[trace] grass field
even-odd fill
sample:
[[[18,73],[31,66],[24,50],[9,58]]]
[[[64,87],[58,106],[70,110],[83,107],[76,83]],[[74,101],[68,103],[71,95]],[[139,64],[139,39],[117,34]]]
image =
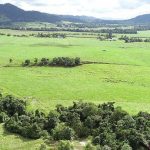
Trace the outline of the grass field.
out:
[[[127,44],[120,41],[112,41],[114,42],[106,41],[102,42],[96,39],[80,38],[52,39],[36,38],[32,37],[26,38],[13,37],[1,36],[0,45],[0,89],[5,93],[10,93],[17,96],[27,98],[29,103],[29,109],[33,109],[40,108],[47,112],[57,104],[61,103],[67,105],[71,104],[72,101],[79,100],[94,102],[99,103],[110,101],[115,101],[117,105],[122,106],[123,108],[131,113],[136,113],[141,110],[149,111],[150,109],[149,99],[150,95],[150,43],[135,43]],[[20,65],[23,60],[46,57],[52,58],[60,56],[79,57],[84,61],[95,61],[113,64],[93,64],[80,66],[75,68],[41,67],[24,68],[22,67],[14,67],[16,65]],[[9,63],[9,58],[13,58],[13,67],[12,67],[3,67]]]
[[[127,111],[134,114],[140,111],[145,111],[150,112],[150,43],[133,43],[127,44],[121,41],[114,41],[112,42],[108,41],[102,42],[94,38],[71,38],[61,39],[37,38],[31,37],[25,38],[0,36],[0,91],[6,94],[11,94],[26,99],[28,103],[28,109],[31,110],[38,108],[48,113],[50,109],[54,109],[56,104],[70,105],[74,101],[85,101],[97,103],[112,101],[116,102],[116,106],[122,106]],[[84,65],[73,68],[49,67],[24,67],[18,66],[26,59],[30,59],[46,57],[51,58],[60,56],[79,57],[84,61],[94,61],[106,63],[111,63],[109,64],[94,64]],[[40,140],[34,141],[24,139],[19,136],[7,133],[3,128],[2,123],[0,126],[0,150],[15,149],[20,150],[29,149],[38,149],[40,145],[44,141]],[[138,33],[138,36],[144,37],[145,36],[150,37],[149,31],[147,31]],[[13,61],[11,67],[7,67],[10,57]],[[16,33],[16,31],[9,31],[8,32]],[[6,32],[8,30],[0,30]],[[23,34],[17,32],[17,34]]]

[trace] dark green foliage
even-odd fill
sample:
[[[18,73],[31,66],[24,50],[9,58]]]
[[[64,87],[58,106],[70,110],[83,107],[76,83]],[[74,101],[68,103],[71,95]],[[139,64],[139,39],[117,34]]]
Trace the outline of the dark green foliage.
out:
[[[107,145],[106,145],[102,147],[102,150],[112,150],[112,148]]]
[[[129,38],[129,37],[125,35],[123,37],[123,35],[118,39],[120,40],[124,40],[126,44],[127,42],[128,44]]]
[[[20,115],[25,114],[26,108],[26,102],[22,101],[24,100],[17,99],[14,97],[10,95],[7,96],[3,98],[2,99],[0,102],[0,111],[5,112],[8,116],[12,116],[16,113],[18,113],[18,115]]]
[[[132,150],[132,149],[129,144],[125,143],[122,147],[121,150]]]
[[[74,138],[75,134],[74,135],[74,130],[68,126],[67,126],[64,124],[59,124],[59,125],[54,128],[56,129],[54,129],[52,134],[53,134],[54,141],[55,140],[72,140]]]
[[[34,58],[34,65],[37,65],[38,61],[38,58]]]
[[[139,38],[137,38],[131,37],[128,42],[130,43],[135,42],[143,42],[143,39]]]
[[[74,58],[64,57],[55,57],[57,58],[52,58],[54,59],[50,60],[47,58],[42,58],[39,62],[37,58],[35,58],[33,63],[28,59],[23,62],[25,63],[22,63],[22,66],[56,66],[69,67],[73,67],[81,65],[81,61],[79,57]]]
[[[36,114],[34,114],[30,113],[32,114],[27,114],[19,116],[17,115],[19,114],[16,114],[8,120],[5,124],[5,128],[9,131],[15,133],[17,133],[25,137],[33,139],[37,139],[41,137],[42,136],[47,136],[48,134],[46,130],[44,130],[44,127],[46,118],[41,114],[40,116]]]
[[[60,33],[52,33],[54,34],[46,33],[40,33],[36,34],[32,35],[32,36],[44,38],[64,38],[62,39],[66,38],[66,34]]]
[[[11,34],[7,34],[7,36],[11,36]]]
[[[55,66],[59,66],[72,67],[80,65],[81,61],[80,63],[80,58],[76,57],[78,58],[61,57],[57,57],[59,58],[53,58],[52,63],[51,61],[50,65]]]
[[[84,149],[85,150],[96,150],[96,147],[91,144],[92,143],[87,143],[87,144]]]
[[[47,66],[49,63],[49,59],[45,58],[42,58],[38,64],[40,66]]]
[[[128,141],[129,145],[134,149],[136,149],[141,146],[142,147],[148,147],[149,145],[150,126],[149,121],[149,114],[147,113],[139,113],[138,116],[134,116],[134,117],[131,116],[120,108],[116,108],[114,107],[114,103],[110,103],[104,104],[97,106],[93,104],[87,103],[74,103],[74,105],[67,108],[66,108],[62,106],[57,106],[57,110],[60,114],[60,120],[64,122],[74,129],[75,132],[78,137],[86,137],[90,135],[94,136],[93,137],[93,143],[101,145],[105,150],[106,145],[111,148],[115,150],[116,149],[121,149],[122,146],[125,141]],[[140,118],[143,117],[142,119]],[[136,123],[139,122],[138,124]]]
[[[22,66],[29,66],[31,62],[29,59],[26,59],[22,64]]]
[[[13,61],[13,59],[11,57],[9,60],[9,63],[12,63]]]
[[[41,144],[40,149],[38,150],[47,150],[47,148],[46,144]]]
[[[6,122],[9,118],[7,114],[5,112],[1,112],[0,115],[0,123]]]
[[[35,37],[48,38],[64,38],[62,39],[66,38],[66,34],[60,33],[52,33],[54,34],[46,33],[48,34],[44,33],[37,33],[39,34],[34,34]]]
[[[76,57],[75,60],[75,64],[76,66],[81,64],[81,61],[79,57]]]
[[[144,42],[150,42],[150,37],[149,39],[145,39]]]
[[[68,141],[60,141],[58,145],[57,150],[73,150],[74,149],[72,144]]]
[[[53,111],[51,111],[48,116],[45,124],[45,128],[50,134],[52,130],[53,129],[57,126],[57,125],[59,122],[59,114],[57,112]]]
[[[69,24],[65,24],[61,23],[60,25],[56,25],[60,27],[61,28],[53,27],[54,28],[50,27],[46,28],[40,27],[25,27],[21,26],[21,27],[14,26],[12,27],[11,25],[7,27],[3,27],[11,29],[10,28],[14,30],[20,30],[37,31],[54,31],[59,32],[63,31],[74,32],[80,32],[85,34],[90,32],[91,33],[104,33],[109,34],[111,31],[114,34],[137,34],[137,31],[139,30],[133,29],[122,29],[118,28],[114,29],[97,29],[100,27],[106,27],[110,28],[111,27],[113,28],[115,26],[114,24],[110,25],[105,25],[105,26],[101,24],[96,24],[92,23],[80,24],[74,23],[67,25]],[[45,34],[43,33],[39,33],[37,34],[30,34],[30,36],[38,37],[43,38],[66,38],[67,36],[66,34],[58,33],[48,34],[50,33]],[[85,28],[88,26],[90,26],[89,28]],[[84,28],[82,27],[80,26],[84,26]],[[21,36],[18,37],[22,37],[22,34]],[[66,26],[68,27],[63,27]],[[25,37],[27,37],[26,35]]]
[[[149,150],[150,148],[150,114],[145,112],[139,112],[137,115],[133,116],[130,115],[119,107],[115,108],[113,103],[105,103],[101,105],[97,105],[90,103],[74,102],[72,106],[66,107],[60,105],[56,106],[56,111],[51,111],[47,116],[43,113],[37,110],[33,113],[29,113],[26,109],[26,105],[24,101],[17,99],[12,96],[6,96],[5,98],[1,97],[0,102],[0,122],[5,122],[5,127],[8,131],[19,134],[23,136],[28,138],[37,139],[44,136],[45,137],[51,135],[54,140],[71,140],[75,138],[86,138],[91,135],[93,144],[98,145],[100,149],[104,150],[105,149],[119,150],[122,149],[131,149],[136,150],[140,149]]]
[[[127,43],[138,42],[150,42],[150,39],[148,38],[143,40],[142,38],[136,37],[132,37],[130,38],[125,35],[126,36],[122,36],[118,39],[120,40],[124,40],[126,44]]]
[[[1,100],[3,95],[2,94],[0,91],[0,100]]]

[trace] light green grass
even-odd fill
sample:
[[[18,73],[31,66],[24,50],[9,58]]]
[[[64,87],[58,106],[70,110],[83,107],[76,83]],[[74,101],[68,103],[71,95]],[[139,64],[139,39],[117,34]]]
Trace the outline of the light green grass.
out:
[[[38,108],[48,113],[50,109],[54,109],[56,104],[71,105],[73,101],[80,101],[80,100],[89,102],[100,103],[111,101],[115,101],[117,106],[121,106],[130,113],[134,114],[140,111],[145,111],[150,112],[150,43],[134,43],[126,44],[120,41],[108,42],[110,41],[101,42],[97,39],[79,38],[55,39],[47,39],[28,37],[30,38],[24,38],[0,36],[0,91],[6,94],[12,94],[27,100],[28,108],[30,110],[34,110]],[[81,60],[88,61],[108,62],[113,64],[99,64],[85,65],[73,68],[47,67],[13,67],[16,65],[20,65],[23,60],[30,59],[46,57],[52,58],[57,56],[81,57]],[[33,141],[22,138],[20,136],[8,133],[3,128],[2,123],[0,126],[0,150],[31,150],[38,149],[43,141],[41,140],[37,140]],[[13,59],[12,67],[3,67],[9,64],[9,58]],[[139,36],[149,36],[144,32],[140,32]],[[17,31],[9,31],[13,34]],[[17,34],[24,34],[22,33],[18,31]],[[8,29],[4,31],[8,32]]]
[[[16,95],[16,96],[28,98],[29,105],[29,109],[34,109],[39,108],[47,112],[59,103],[67,105],[71,104],[73,101],[80,100],[99,103],[110,101],[115,101],[117,105],[122,106],[123,108],[131,113],[136,113],[141,110],[144,111],[150,111],[150,106],[149,102],[150,92],[150,43],[134,43],[128,44],[120,41],[108,42],[110,41],[101,42],[96,39],[89,39],[83,38],[51,39],[35,38],[31,37],[27,38],[0,36],[1,40],[0,55],[0,87],[2,91]],[[24,59],[30,59],[46,57],[52,58],[57,56],[81,57],[82,60],[87,61],[85,60],[91,61],[106,62],[113,63],[109,65],[101,64],[85,65],[74,68],[40,67],[27,68],[19,67],[2,67],[8,64],[9,58],[13,58],[13,65],[19,65]]]

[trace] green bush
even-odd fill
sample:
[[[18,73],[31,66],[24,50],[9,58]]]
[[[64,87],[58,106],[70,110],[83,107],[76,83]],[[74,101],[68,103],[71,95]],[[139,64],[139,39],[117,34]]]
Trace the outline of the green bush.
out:
[[[80,59],[81,58],[76,57],[76,58],[62,57],[56,57],[58,58],[53,58],[53,59],[50,64],[50,65],[54,66],[58,66],[71,67],[77,66],[81,64]]]
[[[9,116],[13,116],[16,112],[17,113],[20,115],[25,114],[26,110],[26,102],[25,102],[22,100],[16,98],[10,95],[9,95],[5,97],[0,101],[0,110],[3,112],[7,112],[5,113]]]
[[[50,134],[52,130],[53,129],[57,126],[57,125],[59,122],[59,114],[57,112],[53,111],[52,111],[48,114],[47,121],[45,123],[45,128]]]
[[[6,122],[9,118],[7,114],[4,112],[0,112],[0,123]]]
[[[29,59],[28,59],[23,62],[22,65],[22,66],[26,67],[24,66],[56,66],[69,67],[73,67],[81,65],[81,61],[79,57],[74,58],[64,57],[55,57],[57,58],[52,58],[54,59],[50,60],[47,58],[42,58],[39,62],[37,58],[36,57],[32,63]]]
[[[59,125],[55,127],[52,134],[53,134],[54,141],[55,140],[73,140],[75,135],[75,134],[73,129],[69,127],[64,124],[59,124]]]
[[[28,59],[26,59],[22,64],[22,66],[29,66],[31,63],[32,62]]]
[[[96,147],[91,144],[92,143],[87,143],[84,149],[85,150],[96,150]]]
[[[47,148],[46,144],[41,144],[40,148],[38,149],[41,150],[47,150]]]
[[[60,141],[58,145],[57,150],[74,150],[73,145],[68,141]]]
[[[125,143],[122,147],[121,150],[132,150],[131,146],[129,144]]]
[[[71,140],[75,138],[87,138],[91,136],[93,145],[98,145],[100,149],[104,150],[115,149],[125,149],[128,147],[136,150],[140,148],[145,150],[149,149],[150,145],[150,114],[145,112],[140,112],[136,115],[132,116],[120,108],[115,108],[113,103],[106,103],[99,105],[97,105],[90,103],[74,102],[72,106],[66,107],[59,105],[57,106],[55,111],[52,111],[47,115],[37,110],[34,112],[28,112],[26,107],[26,103],[19,99],[9,95],[5,97],[1,96],[0,101],[0,122],[4,122],[5,129],[13,133],[16,133],[28,138],[37,139],[43,137],[50,137],[57,141],[62,140]]]

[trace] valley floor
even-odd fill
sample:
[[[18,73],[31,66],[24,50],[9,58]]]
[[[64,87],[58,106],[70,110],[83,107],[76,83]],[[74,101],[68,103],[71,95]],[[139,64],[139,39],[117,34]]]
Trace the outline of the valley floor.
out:
[[[29,37],[13,37],[1,36],[0,58],[0,91],[20,97],[24,98],[28,101],[30,110],[39,108],[47,112],[51,109],[53,109],[56,104],[61,104],[69,105],[74,101],[85,101],[99,103],[110,101],[115,101],[117,106],[122,106],[123,108],[131,113],[136,113],[141,110],[146,111],[150,111],[149,96],[150,98],[150,43],[125,43],[122,41],[100,41],[94,38],[76,38],[56,39]],[[26,59],[34,60],[34,58],[38,58],[47,57],[51,59],[58,56],[79,57],[84,61],[94,61],[106,63],[111,63],[109,64],[90,64],[72,68],[48,67],[21,67],[20,64]],[[9,63],[10,58],[14,59],[10,67],[6,67]],[[138,36],[145,35],[142,31]]]
[[[55,39],[44,38],[26,37],[14,37],[0,36],[0,91],[5,94],[12,94],[27,100],[29,110],[34,110],[38,108],[47,113],[58,104],[69,105],[74,101],[84,101],[98,103],[110,102],[111,101],[116,102],[116,106],[122,106],[123,109],[133,114],[134,114],[140,111],[145,111],[150,112],[150,43],[125,43],[122,41],[100,41],[95,38],[77,38]],[[34,60],[34,58],[38,58],[47,57],[51,59],[58,56],[79,57],[84,61],[96,61],[110,64],[88,64],[73,68],[49,67],[21,67],[20,64],[26,59]],[[15,149],[37,149],[43,142],[42,140],[32,141],[8,133],[3,129],[3,125],[0,125],[0,150]],[[145,32],[140,32],[139,36],[149,35]],[[11,57],[13,61],[12,64],[8,64]]]

